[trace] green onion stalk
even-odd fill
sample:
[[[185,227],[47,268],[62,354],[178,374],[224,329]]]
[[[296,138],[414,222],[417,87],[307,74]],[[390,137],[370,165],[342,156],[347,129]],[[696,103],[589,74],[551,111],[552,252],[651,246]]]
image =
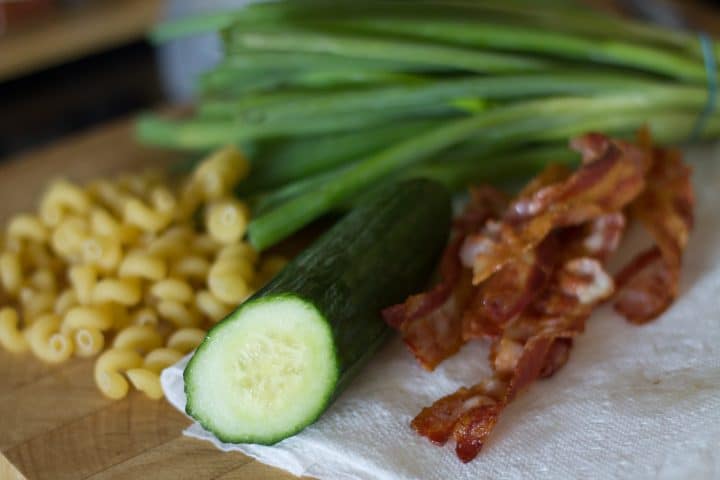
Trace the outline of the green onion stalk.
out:
[[[197,80],[198,102],[192,115],[182,118],[146,114],[137,121],[138,138],[150,144],[200,153],[229,144],[243,145],[251,153],[252,173],[237,186],[237,194],[250,200],[255,214],[248,231],[249,239],[260,251],[272,246],[323,215],[351,207],[357,199],[385,183],[407,177],[430,177],[458,191],[475,182],[509,182],[534,173],[550,162],[573,163],[579,157],[565,147],[569,138],[592,130],[629,138],[641,125],[649,125],[657,142],[666,144],[720,137],[720,113],[707,112],[709,79],[718,75],[706,70],[716,64],[695,34],[617,18],[584,8],[569,0],[552,0],[539,9],[529,0],[280,0],[158,25],[151,36],[158,43],[201,32],[217,32],[223,42],[224,60]]]

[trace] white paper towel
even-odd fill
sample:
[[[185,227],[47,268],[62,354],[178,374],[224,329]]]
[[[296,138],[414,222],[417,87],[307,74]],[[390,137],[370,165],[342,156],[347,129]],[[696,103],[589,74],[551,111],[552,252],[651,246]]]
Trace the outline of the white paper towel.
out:
[[[717,149],[692,150],[687,158],[693,166],[697,197],[696,226],[687,250],[682,278],[682,295],[670,310],[650,325],[633,327],[606,307],[592,314],[586,333],[576,340],[569,363],[552,378],[537,382],[506,409],[480,455],[470,464],[461,464],[450,445],[440,449],[415,433],[408,424],[424,406],[464,385],[471,385],[489,373],[486,346],[471,344],[431,373],[422,370],[397,338],[389,343],[319,420],[299,434],[273,446],[222,444],[195,423],[184,432],[189,436],[209,440],[222,450],[236,450],[295,474],[333,480],[350,479],[567,479],[720,479],[720,156]],[[187,359],[164,371],[161,379],[167,397],[174,406],[184,411],[185,400],[181,375]]]

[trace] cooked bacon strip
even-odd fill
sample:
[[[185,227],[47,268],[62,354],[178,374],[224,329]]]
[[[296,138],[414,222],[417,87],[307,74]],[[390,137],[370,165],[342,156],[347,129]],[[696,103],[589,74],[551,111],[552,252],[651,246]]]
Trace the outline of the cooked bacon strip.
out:
[[[677,278],[668,266],[657,247],[653,247],[639,255],[617,275],[617,283],[623,287],[618,293],[614,307],[617,312],[621,314],[630,322],[636,324],[643,324],[653,319],[669,307],[673,300],[677,289]]]
[[[463,408],[453,427],[453,436],[456,442],[456,453],[460,460],[467,463],[476,457],[495,425],[504,408],[513,400],[517,393],[525,389],[538,378],[549,376],[562,366],[567,359],[570,339],[557,338],[548,332],[530,338],[523,347],[501,398],[496,400],[486,393],[484,388],[487,383],[481,383],[469,389],[475,395],[471,398],[481,398],[485,400],[474,408]],[[429,418],[437,403],[422,412]],[[444,432],[449,422],[447,418]],[[439,402],[456,395],[454,394]],[[419,433],[424,433],[416,428]]]
[[[471,187],[470,192],[470,200],[466,206],[462,214],[454,220],[453,227],[455,233],[463,236],[478,231],[489,219],[499,217],[508,205],[509,200],[508,196],[499,190],[488,185],[483,185],[476,187]]]
[[[478,228],[492,216],[497,216],[505,204],[505,196],[490,186],[472,190],[470,201],[464,213],[458,220],[454,228],[453,238],[444,253],[440,268],[441,282],[428,292],[411,296],[402,304],[392,306],[382,311],[385,321],[392,327],[399,330],[407,346],[425,369],[432,370],[446,358],[457,352],[464,343],[462,336],[462,315],[470,299],[472,287],[469,273],[464,273],[460,262],[459,251],[467,232]]]
[[[407,344],[426,368],[431,368],[459,348],[465,340],[484,337],[492,340],[489,358],[494,375],[472,387],[462,388],[424,409],[411,423],[416,432],[441,445],[453,436],[458,457],[465,463],[473,459],[479,452],[505,407],[535,380],[553,375],[567,362],[574,337],[581,333],[594,308],[613,294],[616,286],[621,290],[614,307],[634,323],[643,323],[663,311],[677,295],[681,259],[693,221],[692,212],[694,200],[688,173],[677,152],[653,149],[648,130],[640,131],[638,147],[597,134],[589,134],[574,140],[571,145],[583,155],[583,166],[571,176],[564,168],[549,168],[528,185],[500,218],[466,210],[466,216],[456,223],[457,234],[443,263],[455,260],[454,269],[464,271],[457,258],[474,273],[471,283],[469,272],[444,274],[443,278],[460,278],[448,287],[440,287],[387,311],[388,322],[399,327]],[[639,255],[613,279],[602,265],[618,246],[627,222],[622,210],[630,204],[630,215],[640,219],[654,237],[657,244]],[[494,193],[477,190],[472,197],[477,205],[493,203]],[[440,298],[446,301],[440,306],[436,305]]]
[[[572,338],[583,331],[585,322],[594,307],[613,293],[613,281],[596,258],[588,256],[600,252],[605,256],[617,247],[619,232],[625,226],[622,217],[613,216],[597,221],[598,225],[569,228],[558,233],[563,247],[562,256],[552,255],[550,251],[542,252],[546,261],[551,262],[558,257],[561,265],[554,273],[550,285],[526,308],[527,312],[508,325],[501,325],[502,336],[492,343],[490,361],[495,373],[494,377],[470,388],[464,388],[440,400],[420,413],[412,423],[413,429],[437,443],[446,443],[451,433],[456,442],[456,453],[463,462],[470,461],[477,455],[505,407],[517,394],[536,379],[552,375],[567,362]],[[488,389],[488,385],[503,385],[502,391]],[[494,280],[494,276],[479,288],[480,291]],[[588,242],[593,236],[600,241]],[[548,242],[548,246],[557,244]],[[598,231],[605,233],[598,236]]]
[[[486,439],[492,431],[505,405],[501,403],[497,403],[492,405],[486,405],[474,408],[462,414],[455,424],[453,430],[453,434],[456,444],[455,450],[458,457],[463,463],[467,463],[475,458],[482,448]]]
[[[563,366],[567,360],[572,338],[583,331],[585,321],[594,307],[612,294],[613,290],[612,278],[605,272],[598,260],[588,257],[579,257],[565,261],[557,271],[544,295],[528,308],[529,314],[524,314],[505,328],[502,336],[493,343],[490,355],[491,364],[495,372],[495,377],[469,388],[463,388],[426,408],[413,420],[412,426],[419,433],[438,443],[446,442],[451,431],[456,443],[456,453],[463,462],[468,462],[476,456],[497,422],[499,415],[514,397],[538,378],[550,376]],[[490,390],[487,385],[504,385],[502,391]],[[585,238],[576,234],[576,241],[581,243]],[[549,316],[547,308],[549,304],[555,308]]]
[[[440,363],[457,352],[464,343],[462,336],[462,313],[465,308],[471,292],[470,275],[464,275],[444,303],[426,314],[407,323],[400,329],[404,341],[410,350],[424,368],[431,371]]]
[[[693,225],[693,215],[694,195],[690,179],[690,169],[682,161],[680,151],[653,149],[653,164],[648,175],[648,185],[644,192],[631,204],[630,211],[649,231],[655,240],[656,246],[640,254],[626,267],[620,273],[617,278],[621,288],[614,308],[632,323],[641,324],[650,321],[665,311],[677,296],[683,252]]]
[[[469,236],[462,247],[461,254],[464,265],[474,268],[473,284],[479,284],[507,263],[533,248],[547,236],[550,231],[556,228],[581,224],[606,214],[619,211],[637,197],[645,186],[644,176],[649,166],[649,160],[647,152],[625,142],[608,140],[602,153],[582,166],[566,180],[547,185],[513,202],[501,222],[488,223],[479,234]]]
[[[624,214],[620,212],[614,212],[598,217],[583,227],[584,240],[580,246],[580,251],[574,253],[578,256],[586,255],[602,261],[606,261],[611,253],[615,251],[619,245],[626,228],[626,219]]]
[[[582,163],[589,163],[604,153],[609,147],[611,140],[610,138],[603,134],[595,132],[590,132],[587,134],[571,139],[570,143],[570,147],[582,155]]]
[[[550,236],[534,250],[527,252],[517,259],[510,261],[478,288],[463,316],[462,334],[465,339],[499,336],[505,325],[524,310],[538,295],[544,288],[551,275],[558,245],[554,236]]]
[[[563,367],[567,363],[573,342],[573,338],[556,338],[551,345],[547,354],[542,368],[540,372],[540,378],[546,378],[551,376]]]
[[[417,432],[426,437],[434,443],[440,445],[445,444],[452,434],[458,419],[465,413],[476,408],[497,405],[499,401],[489,391],[487,383],[481,383],[470,388],[462,387],[454,393],[437,401],[430,407],[426,407],[416,416],[411,425]]]
[[[462,273],[462,267],[458,260],[458,253],[463,237],[458,237],[452,240],[444,252],[440,264],[440,270],[441,282],[428,292],[411,296],[403,303],[386,308],[383,312],[384,318],[389,325],[397,329],[402,329],[410,322],[420,319],[438,309],[448,300],[461,279]]]

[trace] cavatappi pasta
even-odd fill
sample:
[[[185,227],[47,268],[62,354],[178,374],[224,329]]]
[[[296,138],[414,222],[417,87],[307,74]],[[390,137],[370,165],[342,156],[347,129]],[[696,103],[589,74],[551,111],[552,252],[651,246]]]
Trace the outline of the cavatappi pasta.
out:
[[[36,213],[21,213],[9,219],[0,235],[0,347],[16,355],[27,351],[47,363],[60,363],[72,357],[95,358],[94,380],[100,392],[112,399],[124,398],[131,386],[154,399],[163,397],[159,379],[160,371],[176,362],[202,342],[208,328],[222,319],[285,265],[285,259],[274,257],[261,258],[243,239],[251,215],[247,204],[232,197],[232,187],[248,173],[248,162],[236,149],[229,147],[212,154],[180,185],[157,172],[123,175],[116,179],[99,179],[82,186],[63,179],[52,182],[40,199]]]

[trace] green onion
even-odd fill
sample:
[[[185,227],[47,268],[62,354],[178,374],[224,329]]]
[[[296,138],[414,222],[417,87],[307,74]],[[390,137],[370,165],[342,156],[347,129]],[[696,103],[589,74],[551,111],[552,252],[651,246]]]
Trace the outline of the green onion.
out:
[[[533,0],[281,0],[255,3],[241,9],[188,18],[158,26],[152,36],[157,42],[201,32],[216,32],[223,43],[224,61],[198,80],[199,99],[194,113],[184,119],[145,115],[137,123],[138,137],[147,143],[171,148],[204,151],[231,143],[251,146],[252,173],[235,191],[251,200],[256,215],[249,227],[249,239],[259,250],[273,245],[322,215],[347,208],[382,184],[400,177],[427,176],[458,190],[477,181],[504,181],[533,173],[549,162],[573,162],[578,156],[561,147],[570,137],[592,130],[627,137],[646,123],[656,139],[664,144],[687,141],[708,101],[706,65],[697,35],[618,18],[582,7],[574,0],[548,0],[539,9]],[[720,113],[711,112],[700,126],[699,139],[720,138]]]

